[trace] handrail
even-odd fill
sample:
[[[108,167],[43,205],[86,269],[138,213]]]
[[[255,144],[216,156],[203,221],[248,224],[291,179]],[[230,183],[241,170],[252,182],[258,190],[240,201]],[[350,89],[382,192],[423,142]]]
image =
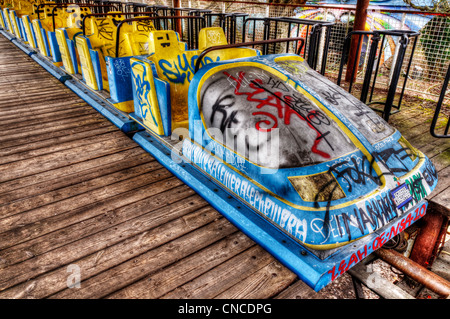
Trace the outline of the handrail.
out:
[[[53,31],[55,31],[55,24],[56,26],[55,19],[55,9],[60,8],[69,7],[72,5],[79,7],[113,7],[117,8],[113,5],[108,4],[106,5],[102,5],[84,4],[71,3],[67,3],[63,4],[58,4],[52,8],[52,15]]]
[[[448,133],[449,132],[450,124],[450,119],[448,119],[446,127],[443,135],[437,134],[435,130],[438,119],[440,112],[445,96],[446,91],[450,81],[450,64],[449,66],[446,75],[445,79],[444,79],[440,95],[435,111],[430,128],[430,133],[433,137],[438,138],[449,138],[450,136]]]
[[[119,42],[120,36],[120,29],[124,23],[135,21],[146,20],[155,20],[163,18],[164,19],[182,19],[186,18],[191,19],[197,19],[205,21],[204,17],[198,16],[157,16],[155,17],[141,17],[126,19],[123,20],[118,24],[116,32],[116,44],[115,49],[116,47],[115,53],[115,57],[118,58],[119,52],[119,48],[120,40]]]
[[[103,16],[112,16],[116,15],[120,16],[125,15],[153,15],[157,16],[158,15],[154,12],[152,11],[150,12],[116,12],[100,13],[88,14],[83,17],[82,24],[82,28],[83,36],[85,36],[85,22],[86,18],[90,17]]]
[[[258,6],[280,7],[303,8],[313,8],[320,9],[318,8],[331,9],[355,10],[357,5],[335,4],[299,4],[279,3],[257,2],[251,1],[229,0],[220,0],[220,2],[234,4],[246,4]],[[369,5],[367,11],[374,11],[394,13],[402,13],[421,14],[441,16],[450,16],[450,13],[441,13],[430,11],[420,11],[412,9],[390,9],[385,7],[381,7],[377,5]],[[218,0],[202,0],[208,2],[215,2]]]
[[[49,2],[47,3],[43,3],[38,5],[35,11],[37,14],[37,18],[40,19],[40,12],[43,12],[41,11],[40,11],[40,7],[49,6],[56,6],[60,4],[58,3]],[[78,4],[76,3],[66,3],[69,4]]]
[[[297,55],[301,51],[304,45],[305,39],[301,37],[294,37],[292,38],[288,38],[268,40],[250,42],[242,43],[238,43],[225,45],[215,46],[205,49],[199,56],[196,62],[195,67],[194,73],[195,73],[199,70],[201,62],[205,56],[207,54],[212,51],[231,48],[239,47],[243,47],[252,45],[267,44],[282,42],[300,41],[302,43],[301,44],[297,51]]]

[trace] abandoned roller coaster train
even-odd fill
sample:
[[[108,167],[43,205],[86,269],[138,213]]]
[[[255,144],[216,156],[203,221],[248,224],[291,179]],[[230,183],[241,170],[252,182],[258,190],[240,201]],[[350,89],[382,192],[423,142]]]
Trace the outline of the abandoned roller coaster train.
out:
[[[228,44],[223,28],[206,26],[205,17],[198,14],[160,16],[154,6],[147,6],[143,12],[127,12],[116,2],[110,5],[55,3],[18,0],[3,0],[0,18],[1,33],[125,132],[132,132],[134,140],[177,176],[204,198],[243,232],[266,249],[316,291],[322,288],[425,215],[427,208],[426,196],[437,186],[437,173],[429,159],[405,140],[399,131],[390,126],[370,108],[311,68],[299,53],[263,54],[256,46],[290,44],[300,53],[306,41],[302,38],[295,38]],[[181,27],[188,25],[189,38],[182,38]]]

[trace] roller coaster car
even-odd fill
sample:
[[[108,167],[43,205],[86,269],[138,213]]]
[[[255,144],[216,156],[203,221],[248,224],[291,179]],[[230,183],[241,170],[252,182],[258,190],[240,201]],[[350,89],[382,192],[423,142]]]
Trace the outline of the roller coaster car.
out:
[[[338,248],[390,227],[381,241],[386,241],[425,214],[427,203],[424,199],[437,185],[437,174],[433,165],[425,155],[410,145],[401,134],[363,103],[310,68],[302,58],[294,54],[261,55],[251,54],[251,48],[239,52],[243,58],[218,60],[228,49],[221,49],[219,53],[210,52],[208,61],[194,75],[188,62],[195,57],[194,51],[179,52],[174,45],[174,35],[169,31],[153,32],[154,54],[146,58],[131,58],[136,115],[154,135],[183,135],[182,150],[183,157],[253,210],[268,223],[319,256],[328,256]],[[374,244],[366,246],[366,253],[379,247]]]
[[[132,71],[134,110],[137,117],[141,118],[145,126],[159,135],[170,135],[171,131],[179,127],[189,128],[188,111],[188,91],[194,74],[195,62],[203,50],[212,46],[227,43],[223,29],[218,27],[200,29],[199,38],[199,50],[187,50],[179,43],[177,34],[173,31],[155,31],[150,34],[149,45],[151,54],[139,57],[132,57],[130,61]],[[216,51],[202,61],[205,65],[214,61],[235,59],[241,57],[246,57],[259,55],[259,51],[251,48],[236,48],[232,50]]]
[[[117,13],[117,16],[111,15],[98,18],[92,17],[89,19],[90,23],[90,32],[76,38],[76,45],[77,45],[84,83],[91,89],[96,91],[103,90],[108,91],[110,95],[110,102],[118,109],[124,112],[133,112],[133,103],[129,62],[131,57],[137,55],[144,55],[149,53],[149,34],[155,30],[152,21],[145,20],[146,16],[140,16],[139,20],[131,21],[131,24],[122,23],[128,21],[123,18],[123,13]],[[118,30],[120,24],[120,30]]]
[[[24,31],[22,21],[22,16],[27,15],[31,15],[34,11],[33,3],[27,1],[15,0],[11,0],[1,6],[0,19],[0,25],[3,29],[7,29],[11,33],[22,39],[27,43],[27,37]]]

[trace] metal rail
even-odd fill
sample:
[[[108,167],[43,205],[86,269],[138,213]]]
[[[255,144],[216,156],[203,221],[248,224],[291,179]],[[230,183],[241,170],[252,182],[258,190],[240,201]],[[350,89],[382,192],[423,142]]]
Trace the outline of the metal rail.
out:
[[[370,36],[371,42],[369,54],[360,99],[363,103],[367,103],[367,98],[372,77],[374,73],[372,87],[370,93],[369,104],[384,104],[383,117],[387,122],[394,106],[399,111],[406,86],[406,84],[418,38],[419,32],[404,30],[378,30],[374,31],[355,31],[349,32],[345,39],[344,48],[342,52],[340,66],[336,85],[340,85],[344,66],[346,62],[345,58],[349,51],[353,36],[358,36],[357,48],[361,48],[363,36]],[[399,48],[392,73],[386,100],[385,102],[372,102],[373,91],[375,87],[381,54],[377,52],[382,50],[386,36],[395,36],[400,37],[399,42]],[[407,66],[406,73],[399,99],[398,105],[393,105],[397,87],[400,77],[402,67],[405,56],[406,50],[411,38],[414,39],[411,55]],[[359,59],[354,59],[353,66],[354,73],[350,78],[348,91],[351,93],[355,78],[357,67],[357,63]],[[378,54],[378,59],[375,71],[373,74],[375,62]],[[380,50],[378,50],[380,38],[382,40]]]
[[[304,45],[305,39],[300,37],[297,37],[293,38],[288,38],[268,40],[259,41],[242,43],[229,44],[227,45],[214,46],[206,49],[201,53],[196,61],[194,74],[195,73],[199,70],[201,62],[203,59],[209,52],[217,50],[233,48],[239,47],[243,47],[255,45],[265,45],[274,43],[283,42],[300,41],[301,43],[300,47],[298,49],[297,53],[301,51]]]
[[[205,25],[205,21],[204,17],[198,16],[166,16],[162,17],[159,16],[155,17],[136,17],[138,18],[125,19],[121,21],[120,22],[117,27],[116,34],[115,57],[118,58],[119,56],[120,34],[120,30],[123,24],[126,23],[134,21],[149,20],[170,19],[187,19],[198,20],[202,21],[203,26]],[[193,38],[188,39],[193,41]]]
[[[450,136],[449,132],[450,124],[450,115],[447,120],[447,124],[443,134],[437,134],[436,131],[436,127],[438,119],[443,103],[445,97],[446,91],[448,87],[450,79],[450,64],[449,66],[443,84],[439,98],[432,121],[430,128],[430,133],[433,137],[440,138],[449,138]]]
[[[401,271],[408,276],[413,279],[422,284],[426,287],[438,294],[446,298],[450,295],[450,282],[421,266],[410,259],[392,249],[387,249],[381,248],[375,252],[375,254],[394,267]]]
[[[88,7],[86,8],[96,7],[100,8],[101,7],[113,7],[117,8],[113,5],[101,5],[83,4],[75,4],[69,3],[71,4],[59,4],[53,7],[52,10],[51,16],[52,16],[53,31],[55,31],[56,27],[55,16],[55,10],[59,8],[67,8],[73,5],[77,7],[81,7],[83,8]]]
[[[83,17],[82,22],[82,32],[84,37],[85,35],[85,21],[86,19],[91,17],[95,17],[100,16],[98,17],[109,16],[113,16],[118,15],[116,16],[129,15],[156,15],[156,13],[154,12],[112,12],[107,13],[100,13],[88,14]]]

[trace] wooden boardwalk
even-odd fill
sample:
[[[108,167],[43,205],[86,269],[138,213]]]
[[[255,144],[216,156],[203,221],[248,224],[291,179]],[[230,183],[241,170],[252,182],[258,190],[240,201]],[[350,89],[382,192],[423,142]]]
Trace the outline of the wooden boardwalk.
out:
[[[355,298],[350,277],[347,273],[317,294],[263,249],[239,231],[195,193],[163,167],[127,136],[0,34],[0,121],[2,129],[0,136],[0,298]],[[423,149],[437,165],[441,181],[435,197],[439,205],[448,207],[449,140],[428,140],[427,127],[418,124],[416,111],[406,110],[407,119],[392,117],[396,125],[407,127],[411,143]],[[79,273],[81,281],[80,287],[68,288]]]

